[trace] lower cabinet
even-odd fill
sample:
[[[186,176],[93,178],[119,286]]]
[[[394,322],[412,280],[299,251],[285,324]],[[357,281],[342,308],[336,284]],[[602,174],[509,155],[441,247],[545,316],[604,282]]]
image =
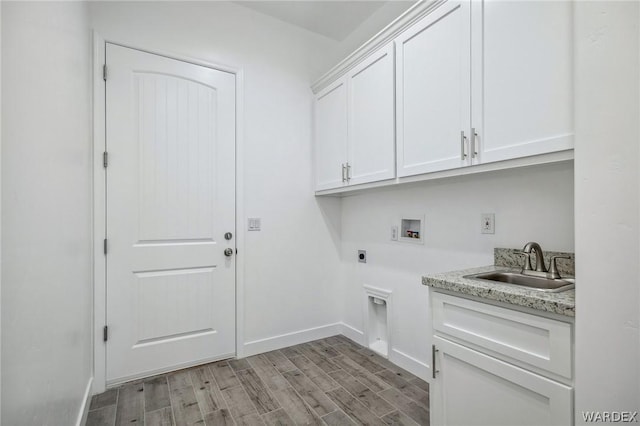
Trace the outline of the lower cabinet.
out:
[[[530,314],[433,292],[432,300],[436,304],[445,304],[452,314],[449,318],[434,318],[433,354],[432,365],[435,379],[431,382],[431,421],[433,425],[485,425],[489,426],[550,425],[573,425],[573,394],[572,379],[563,377],[535,366],[528,366],[517,358],[512,358],[488,349],[481,344],[465,342],[463,333],[456,337],[441,332],[445,325],[460,318],[463,308],[466,316],[477,310],[479,318],[496,317],[495,325],[504,321],[500,313],[507,313],[518,318],[511,323],[515,331],[530,319],[534,322],[538,317]],[[541,340],[539,346],[531,345],[529,349],[531,353],[538,353],[539,357],[553,359]],[[505,334],[499,331],[494,338],[506,347],[513,346],[522,346],[522,342],[509,342]],[[491,340],[492,329],[500,330],[500,327],[483,327],[487,340]],[[557,322],[564,326],[568,323],[542,318],[547,322]],[[538,329],[541,335],[548,333],[545,326]],[[456,327],[464,330],[464,325],[459,323]]]
[[[489,426],[542,425],[572,425],[572,388],[544,377],[451,341],[435,336],[434,340],[436,348],[436,380],[432,388],[432,409],[434,425],[485,425]]]

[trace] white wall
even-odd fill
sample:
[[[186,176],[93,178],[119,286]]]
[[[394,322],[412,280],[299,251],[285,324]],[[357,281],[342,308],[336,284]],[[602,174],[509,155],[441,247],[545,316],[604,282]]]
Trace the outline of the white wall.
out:
[[[105,39],[150,50],[170,53],[242,68],[244,73],[244,134],[242,164],[245,217],[262,217],[262,231],[245,233],[245,248],[238,253],[244,260],[244,327],[240,330],[247,345],[245,355],[291,342],[285,339],[268,340],[276,336],[334,324],[339,320],[340,311],[333,301],[339,274],[338,265],[339,200],[316,200],[313,194],[311,163],[312,107],[310,80],[328,67],[325,54],[335,42],[237,5],[225,2],[91,2],[90,9],[94,27]]]
[[[2,376],[1,372],[2,358],[1,356],[2,352],[2,329],[1,324],[2,310],[1,308],[2,304],[1,300],[2,288],[1,284],[2,282],[2,251],[1,247],[2,235],[1,231],[2,227],[1,214],[2,216],[2,178],[1,180],[2,173],[1,162],[2,142],[2,101],[1,103],[2,95],[2,2],[0,2],[0,425],[2,420]]]
[[[578,282],[576,300],[576,423],[583,424],[582,411],[640,411],[640,337],[639,204],[640,91],[639,38],[640,11],[638,2],[602,2],[576,2],[576,121],[575,180],[576,202],[576,253]]]
[[[430,349],[427,331],[431,322],[427,287],[421,285],[421,275],[428,273],[441,272],[493,264],[493,247],[522,247],[527,241],[538,241],[545,250],[573,251],[573,163],[564,163],[488,173],[413,184],[412,186],[344,198],[342,202],[342,260],[347,274],[343,290],[345,302],[343,313],[346,324],[363,332],[363,285],[367,284],[393,291],[392,343],[394,352],[390,357],[415,373],[424,375],[424,370],[410,359],[413,358],[424,364],[430,364]],[[392,220],[403,215],[425,214],[427,222],[424,231],[425,245],[419,245],[390,241],[390,228]],[[495,213],[495,235],[480,234],[480,213]],[[357,263],[356,254],[358,249],[367,250],[368,260],[366,264]]]
[[[386,2],[355,29],[343,40],[334,48],[329,59],[330,61],[329,66],[318,77],[351,54],[355,50],[388,25],[417,2],[414,0],[393,0]]]
[[[91,376],[92,357],[91,322],[91,269],[90,76],[89,72],[90,38],[86,5],[79,3],[25,3],[2,2],[2,33],[2,228],[2,423],[6,425],[73,425],[82,413],[82,406]]]

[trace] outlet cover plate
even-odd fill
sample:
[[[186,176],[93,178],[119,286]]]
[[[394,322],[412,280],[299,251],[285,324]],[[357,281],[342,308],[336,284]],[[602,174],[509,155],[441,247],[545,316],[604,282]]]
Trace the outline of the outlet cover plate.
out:
[[[495,234],[495,213],[481,213],[481,234]]]

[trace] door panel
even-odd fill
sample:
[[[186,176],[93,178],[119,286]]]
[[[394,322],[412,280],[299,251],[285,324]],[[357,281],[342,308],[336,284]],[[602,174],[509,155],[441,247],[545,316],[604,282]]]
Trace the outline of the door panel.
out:
[[[398,157],[397,161],[398,177],[460,167],[468,163],[461,155],[462,130],[468,136],[470,120],[470,9],[468,1],[457,2],[451,1],[440,6],[396,39],[396,88]]]
[[[197,306],[200,300],[214,300],[214,267],[135,273],[138,301],[137,306],[139,321],[137,340],[138,344],[190,333],[214,332],[211,326],[213,318],[213,311],[209,309],[184,311],[183,306]]]
[[[223,255],[224,248],[236,246],[234,241],[223,240],[224,232],[235,232],[235,75],[107,43],[106,53],[109,76],[106,86],[107,142],[109,165],[107,172],[107,322],[110,334],[107,344],[107,382],[113,383],[210,360],[231,356],[235,353],[235,258]]]
[[[139,144],[139,204],[140,241],[214,239],[215,162],[215,146],[210,142],[215,141],[216,124],[208,118],[217,116],[217,93],[215,88],[175,76],[134,72],[134,95],[140,122],[138,130]]]

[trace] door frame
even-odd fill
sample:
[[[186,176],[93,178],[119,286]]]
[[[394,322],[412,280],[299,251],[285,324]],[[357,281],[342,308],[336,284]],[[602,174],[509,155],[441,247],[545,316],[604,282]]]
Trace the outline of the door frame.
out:
[[[93,280],[93,394],[104,392],[107,388],[106,379],[106,345],[103,341],[103,328],[106,324],[106,258],[103,252],[103,242],[106,232],[106,176],[103,164],[103,154],[106,141],[106,87],[103,78],[103,66],[105,62],[106,42],[169,58],[234,74],[236,78],[236,156],[235,163],[236,185],[235,197],[236,209],[235,227],[237,252],[241,256],[236,255],[236,275],[235,280],[236,294],[235,319],[236,357],[241,359],[244,355],[244,275],[244,250],[245,246],[244,209],[243,151],[244,133],[244,71],[242,67],[213,63],[177,54],[142,48],[128,43],[104,38],[97,31],[93,31],[93,88],[92,97],[93,139],[92,148],[93,202],[92,206],[93,228],[92,236]]]

